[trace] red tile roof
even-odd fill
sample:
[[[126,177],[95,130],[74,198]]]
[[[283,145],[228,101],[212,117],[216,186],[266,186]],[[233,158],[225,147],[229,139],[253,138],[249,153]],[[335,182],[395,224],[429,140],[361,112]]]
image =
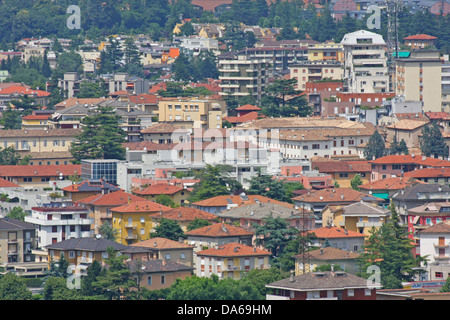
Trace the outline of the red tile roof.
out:
[[[172,195],[178,192],[185,190],[184,188],[178,186],[165,184],[155,184],[147,187],[142,190],[137,189],[133,190],[133,193],[140,195],[162,195],[160,194]]]
[[[349,160],[321,160],[317,159],[316,162],[313,158],[311,165],[312,168],[317,168],[319,172],[325,173],[346,172],[371,172],[372,170],[371,164],[367,161],[361,160],[362,161],[357,160],[353,161]]]
[[[381,157],[377,159],[369,161],[369,163],[376,164],[411,164],[422,165],[432,167],[450,167],[450,161],[444,160],[428,157],[424,157],[420,155],[389,155],[387,156]]]
[[[258,201],[264,203],[268,203],[268,202],[277,204],[282,205],[289,208],[295,207],[291,204],[286,202],[283,202],[266,197],[259,195],[247,195],[248,200],[242,199],[240,195],[224,195],[222,196],[218,196],[199,201],[192,204],[196,206],[213,207],[226,207],[230,204],[236,204],[239,206],[243,205],[254,204]]]
[[[212,248],[204,250],[197,252],[197,256],[206,256],[227,257],[253,256],[268,256],[272,253],[266,250],[263,250],[238,243],[229,243],[216,248]]]
[[[2,165],[0,168],[0,177],[28,177],[39,176],[58,177],[61,172],[64,176],[79,175],[81,174],[81,165]]]
[[[246,104],[246,105],[241,106],[235,109],[235,110],[240,111],[259,111],[262,109],[258,107],[250,104]]]
[[[295,202],[296,201],[311,203],[338,203],[358,202],[369,195],[362,192],[357,191],[350,188],[333,188],[331,189],[324,189],[312,191],[302,195],[292,198]],[[377,198],[373,197],[375,201],[382,201],[382,199]]]
[[[223,223],[218,223],[200,228],[190,231],[186,232],[186,235],[191,235],[191,236],[195,235],[197,236],[212,237],[216,238],[217,237],[221,237],[244,236],[249,236],[253,235],[253,233],[241,227],[231,225]]]
[[[362,185],[359,186],[360,189],[369,191],[372,190],[400,190],[418,183],[425,183],[423,182],[414,180],[410,180],[405,176],[404,178],[400,177],[394,177],[378,180]]]
[[[255,120],[256,120],[260,117],[257,112],[250,112],[248,113],[243,115],[237,116],[233,116],[223,117],[223,120],[225,120],[233,124],[238,123],[242,123],[249,122]]]
[[[193,248],[193,246],[183,243],[165,238],[157,237],[147,240],[131,244],[130,246],[157,249],[167,249],[186,248]]]
[[[434,40],[438,38],[436,37],[424,34],[416,34],[418,35],[413,35],[403,38],[405,40]]]
[[[306,232],[310,234],[314,233],[315,234],[317,238],[325,239],[332,238],[363,238],[367,236],[361,233],[337,227],[322,227]]]
[[[52,117],[49,115],[27,115],[22,117],[23,120],[46,120]]]
[[[129,203],[146,201],[148,200],[128,193],[122,190],[121,190],[106,194],[102,194],[91,196],[80,200],[77,202],[84,204],[88,204],[96,206],[117,206],[124,205]]]
[[[433,178],[446,177],[450,177],[450,167],[446,167],[448,168],[425,168],[407,172],[404,173],[405,180],[407,178]]]
[[[2,178],[0,178],[0,188],[18,187],[20,186],[14,183],[9,181]]]
[[[157,203],[152,201],[136,201],[129,204],[127,204],[111,209],[112,212],[123,213],[136,213],[140,212],[145,213],[151,213],[170,210],[172,208]]]
[[[29,88],[22,86],[12,86],[5,88],[1,89],[0,94],[1,95],[8,95],[18,93],[16,94],[27,95],[35,95],[38,97],[46,97],[50,96],[50,93],[42,90],[29,89]]]
[[[159,144],[151,141],[145,140],[144,141],[132,142],[122,143],[122,146],[128,150],[141,150],[150,151],[165,150],[169,150],[173,148],[173,144]]]
[[[449,119],[450,117],[450,113],[444,112],[426,112],[425,114],[430,120],[434,120]]]
[[[173,208],[169,210],[163,211],[158,213],[150,214],[150,217],[157,218],[164,218],[172,220],[185,221],[192,221],[196,219],[200,219],[212,221],[218,217],[215,215],[199,209],[188,207],[179,207],[177,208]]]
[[[153,94],[147,94],[143,93],[145,94],[135,95],[130,95],[129,97],[130,101],[131,101],[136,104],[157,104],[159,99],[157,98],[159,97]]]

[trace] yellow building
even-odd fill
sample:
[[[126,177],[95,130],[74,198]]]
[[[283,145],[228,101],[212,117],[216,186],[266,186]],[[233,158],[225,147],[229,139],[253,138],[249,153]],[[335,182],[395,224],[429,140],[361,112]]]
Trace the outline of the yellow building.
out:
[[[49,128],[49,120],[52,116],[47,114],[45,115],[40,115],[30,114],[32,115],[27,115],[22,117],[22,123],[21,128],[25,130],[29,130],[38,129],[45,130]]]
[[[197,99],[183,98],[171,99],[165,99],[158,101],[158,122],[169,122],[175,126],[186,129],[198,128],[207,129],[222,128],[222,121],[223,117],[227,116],[225,101],[223,100],[217,100]]]
[[[332,61],[343,62],[344,55],[343,54],[343,46],[339,43],[330,42],[328,43],[324,43],[316,44],[308,48],[308,61]]]
[[[322,212],[322,222],[323,226],[332,226],[341,227],[347,230],[361,233],[370,237],[372,228],[379,229],[385,222],[389,214],[389,210],[384,209],[377,205],[361,201],[345,206],[326,206]]]
[[[157,213],[163,211],[169,210],[170,208],[152,201],[144,201],[140,202],[136,202],[111,209],[112,219],[112,227],[118,231],[118,235],[116,241],[122,244],[127,245],[150,239],[150,234],[154,226],[150,217],[149,214]]]
[[[147,200],[151,201],[155,201],[161,195],[165,195],[171,199],[175,204],[181,205],[186,201],[190,194],[190,190],[178,186],[165,184],[154,184],[142,189],[136,189],[132,191],[132,193]]]

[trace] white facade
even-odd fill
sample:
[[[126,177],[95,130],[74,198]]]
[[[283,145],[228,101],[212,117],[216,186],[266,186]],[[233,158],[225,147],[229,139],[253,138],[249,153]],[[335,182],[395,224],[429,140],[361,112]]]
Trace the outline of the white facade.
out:
[[[352,93],[370,93],[389,92],[389,78],[386,52],[387,48],[386,44],[381,35],[364,30],[354,32],[344,35],[343,39],[341,43],[344,49],[344,73],[343,78],[347,80],[348,91]]]
[[[26,216],[25,221],[39,226],[36,237],[38,246],[40,248],[44,248],[48,245],[68,239],[73,238],[93,237],[93,232],[90,225],[94,223],[94,219],[89,218],[89,212],[86,208],[78,207],[36,207],[32,209],[31,216]]]

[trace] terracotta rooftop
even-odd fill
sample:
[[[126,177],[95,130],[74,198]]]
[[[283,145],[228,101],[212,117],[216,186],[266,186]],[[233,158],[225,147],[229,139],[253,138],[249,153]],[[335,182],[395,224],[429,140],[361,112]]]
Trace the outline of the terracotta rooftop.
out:
[[[242,123],[249,122],[255,120],[256,120],[260,117],[256,111],[253,111],[246,114],[238,116],[231,116],[223,117],[223,120],[225,120],[233,124],[238,123]]]
[[[127,193],[123,190],[119,190],[111,193],[105,194],[94,195],[80,200],[77,202],[84,204],[88,204],[98,206],[117,206],[124,205],[129,203],[147,201],[146,199]]]
[[[368,195],[368,194],[354,190],[350,188],[331,188],[329,189],[323,189],[314,191],[292,198],[294,201],[312,203],[333,203],[346,202],[344,203],[353,202],[358,202],[362,200],[371,201],[383,201],[382,199]]]
[[[390,125],[386,126],[386,128],[391,129],[404,130],[408,131],[409,130],[415,130],[422,127],[430,122],[425,118],[418,118],[421,120],[409,119],[401,119],[395,123],[394,123]]]
[[[166,144],[168,143],[161,144],[146,140],[142,141],[121,143],[123,147],[129,150],[141,150],[150,151],[165,150],[169,150],[173,148],[175,144]]]
[[[148,240],[142,241],[135,243],[134,243],[129,246],[148,248],[161,250],[162,249],[167,249],[188,248],[193,248],[193,246],[183,243],[160,237],[156,237]]]
[[[438,223],[428,227],[427,228],[420,231],[420,234],[425,233],[423,234],[432,233],[439,233],[437,234],[444,233],[450,233],[450,221],[446,220],[445,221]]]
[[[450,167],[445,167],[447,168],[425,168],[407,172],[404,173],[405,180],[407,178],[433,178],[446,177],[450,177]]]
[[[235,109],[235,110],[240,111],[259,111],[262,109],[258,107],[250,104],[246,104],[246,105],[241,106]]]
[[[2,165],[0,168],[0,177],[26,177],[41,176],[58,177],[61,172],[64,176],[79,175],[81,174],[81,165]]]
[[[405,40],[434,40],[438,38],[436,37],[424,34],[416,34],[418,35],[413,35],[402,38]]]
[[[116,191],[121,189],[101,179],[98,180],[85,180],[79,183],[73,184],[66,187],[62,188],[63,191],[66,191],[71,193],[86,192],[102,192],[103,190],[107,190],[107,192]]]
[[[159,123],[142,130],[141,129],[141,133],[172,133],[175,131],[184,132],[188,132],[188,130],[177,127],[167,123]]]
[[[425,182],[415,180],[413,179],[411,180],[405,176],[404,178],[400,177],[392,177],[378,180],[359,186],[360,189],[369,191],[372,190],[401,190],[409,186],[419,183],[423,183]]]
[[[199,236],[219,238],[220,237],[246,236],[250,236],[254,234],[253,233],[241,227],[231,225],[223,223],[218,223],[200,228],[184,233],[189,236]]]
[[[372,170],[371,164],[367,161],[363,160],[359,161],[343,160],[329,160],[331,159],[323,160],[319,160],[319,161],[312,159],[311,166],[313,169],[317,168],[319,172],[327,173],[342,172],[371,172]]]
[[[123,213],[151,213],[170,210],[172,208],[157,203],[153,201],[136,201],[129,204],[127,204],[111,209],[112,212]]]
[[[369,163],[376,164],[411,164],[422,165],[432,167],[450,167],[450,161],[444,160],[418,155],[388,155],[374,160],[370,160]]]
[[[18,187],[20,186],[14,183],[9,181],[2,178],[0,178],[0,188],[11,188]]]
[[[262,256],[260,255],[268,256],[271,254],[268,250],[263,250],[238,243],[229,243],[216,248],[212,248],[204,250],[197,252],[197,256],[205,256],[228,257],[251,256]]]
[[[37,90],[22,86],[11,86],[6,88],[2,88],[0,91],[0,95],[9,95],[13,94],[28,95],[37,96],[38,98],[42,97],[46,97],[50,96],[50,93],[42,90]]]
[[[308,252],[308,258],[312,259],[323,260],[349,260],[358,258],[360,255],[357,253],[344,250],[332,247],[326,247],[324,248],[323,248],[311,251]],[[296,255],[293,257],[299,258],[302,256],[300,255]]]
[[[150,217],[155,218],[163,218],[172,220],[183,221],[192,221],[196,219],[200,219],[212,221],[218,217],[215,215],[199,209],[187,207],[177,207],[179,208],[174,208],[164,211],[158,213],[150,214]]]
[[[314,233],[315,234],[317,238],[323,239],[338,238],[363,238],[367,236],[363,234],[358,232],[357,232],[338,227],[323,227],[312,230],[306,232],[310,234]]]
[[[132,192],[135,194],[142,195],[162,195],[160,194],[172,195],[176,193],[184,190],[184,188],[178,186],[166,184],[154,184],[147,187],[142,190],[138,189],[134,189]]]
[[[268,202],[278,204],[285,206],[289,208],[295,207],[289,203],[283,202],[266,197],[259,195],[247,195],[243,196],[237,195],[225,195],[221,196],[218,196],[192,203],[196,206],[213,207],[226,207],[231,204],[237,204],[238,206],[250,204],[254,204],[260,202],[266,203]]]

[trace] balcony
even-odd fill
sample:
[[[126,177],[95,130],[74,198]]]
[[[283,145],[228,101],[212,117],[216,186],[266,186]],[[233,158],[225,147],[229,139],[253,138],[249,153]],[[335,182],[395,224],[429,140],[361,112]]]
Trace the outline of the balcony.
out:
[[[437,248],[448,248],[449,246],[449,244],[441,243],[433,243],[434,247]]]
[[[137,239],[137,235],[136,235],[129,234],[125,236],[125,239],[128,240],[133,240]]]
[[[135,230],[136,228],[136,226],[132,224],[127,224],[129,223],[125,224],[125,228],[130,229],[131,229]]]
[[[434,259],[437,260],[441,261],[448,260],[450,259],[450,257],[447,255],[434,255]]]

